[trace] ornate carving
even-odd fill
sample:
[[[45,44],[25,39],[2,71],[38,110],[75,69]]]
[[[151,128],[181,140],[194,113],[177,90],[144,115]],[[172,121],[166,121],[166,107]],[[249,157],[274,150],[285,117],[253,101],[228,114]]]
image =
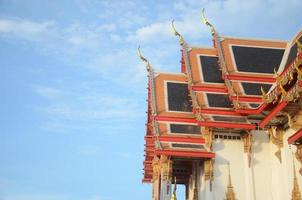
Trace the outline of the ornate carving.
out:
[[[159,158],[156,156],[155,155],[152,161],[153,175],[152,182],[156,181],[157,180],[158,180],[160,172]]]
[[[301,144],[297,146],[297,149],[295,155],[296,159],[300,162],[301,166],[301,167],[299,171],[299,172],[302,176],[302,144]]]
[[[280,163],[282,163],[281,150],[281,149],[283,146],[283,142],[284,130],[277,129],[277,127],[273,126],[269,129],[270,138],[272,143],[277,146],[278,150],[279,151],[275,152],[275,156],[279,159]]]
[[[299,187],[297,178],[296,173],[295,162],[293,157],[293,176],[294,174],[293,180],[293,184],[292,195],[291,200],[302,200],[301,193]]]
[[[204,129],[203,127],[202,135],[203,133],[203,137],[205,140],[205,146],[211,150],[212,150],[212,136],[213,138],[212,134],[212,130],[210,128],[206,127]]]
[[[206,180],[212,181],[214,176],[214,160],[210,159],[206,160],[204,162],[204,168],[205,180],[208,181]]]
[[[302,100],[300,100],[299,103],[299,110],[295,115],[293,118],[287,113],[286,114],[288,118],[288,123],[289,127],[295,130],[296,131],[300,131],[298,130],[302,129]]]
[[[160,159],[160,165],[162,172],[162,180],[165,181],[169,181],[167,180],[171,179],[172,175],[172,161],[167,158],[167,156],[163,155],[162,155]]]
[[[232,185],[231,178],[230,169],[230,165],[228,162],[228,184],[226,194],[226,199],[224,200],[235,200],[235,193]]]
[[[247,134],[243,135],[244,147],[244,153],[247,153],[248,159],[248,164],[250,168],[251,166],[252,150],[252,134],[250,133],[245,133]]]

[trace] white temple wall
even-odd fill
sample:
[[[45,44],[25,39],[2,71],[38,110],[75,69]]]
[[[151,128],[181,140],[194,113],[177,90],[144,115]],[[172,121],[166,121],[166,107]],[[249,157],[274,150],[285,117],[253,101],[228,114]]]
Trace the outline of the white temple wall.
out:
[[[253,131],[253,140],[251,166],[249,168],[247,155],[244,151],[244,145],[242,140],[217,139],[213,141],[213,150],[216,154],[214,169],[214,180],[212,184],[212,191],[210,191],[210,185],[209,181],[204,182],[203,167],[200,167],[199,172],[199,200],[220,200],[225,199],[225,195],[227,190],[228,180],[228,162],[230,163],[232,184],[237,200],[290,200],[293,186],[293,161],[292,152],[296,152],[296,146],[287,144],[287,138],[295,132],[292,130],[285,131],[284,140],[284,146],[281,150],[282,160],[282,164],[275,155],[275,152],[279,149],[270,140],[268,133],[265,131]],[[302,193],[302,177],[299,173],[300,163],[295,159],[296,171],[300,190]],[[189,200],[191,200],[193,196],[193,185],[194,181],[192,181],[190,187],[190,196]]]
[[[218,200],[225,199],[225,194],[227,189],[228,179],[228,163],[230,163],[232,181],[237,199],[249,200],[247,188],[250,188],[247,184],[248,175],[244,169],[245,163],[245,155],[243,152],[243,142],[236,140],[230,140],[218,139],[213,141],[213,150],[216,154],[214,166],[214,180],[212,186],[212,200]]]

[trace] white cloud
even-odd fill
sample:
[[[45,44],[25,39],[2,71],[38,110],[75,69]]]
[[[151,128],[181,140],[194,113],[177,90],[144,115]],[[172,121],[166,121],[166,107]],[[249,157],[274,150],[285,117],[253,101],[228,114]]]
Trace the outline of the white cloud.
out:
[[[54,23],[51,21],[41,22],[41,23],[28,20],[24,19],[20,19],[16,18],[18,19],[0,19],[0,32],[1,34],[5,34],[5,36],[14,37],[30,40],[39,40],[44,34],[44,36],[48,34],[48,30],[52,29],[54,27]]]
[[[135,33],[128,36],[127,40],[129,41],[138,43],[139,42],[144,42],[148,41],[151,42],[155,40],[163,40],[164,38],[171,37],[172,35],[171,27],[169,23],[171,22],[157,22],[159,23],[154,23],[147,26],[142,27],[138,29],[137,29]]]
[[[59,89],[47,86],[37,85],[33,87],[34,91],[39,95],[42,97],[50,99],[52,98],[56,98],[60,96],[61,95],[61,91]]]

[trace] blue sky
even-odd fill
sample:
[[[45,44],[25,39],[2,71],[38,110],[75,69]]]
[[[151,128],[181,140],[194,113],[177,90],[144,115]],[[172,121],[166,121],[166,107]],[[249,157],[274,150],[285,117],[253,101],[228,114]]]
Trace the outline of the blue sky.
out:
[[[137,57],[136,48],[140,44],[143,52],[157,70],[178,72],[180,68],[179,60],[180,52],[177,40],[171,32],[170,21],[175,18],[177,28],[184,36],[188,43],[198,45],[211,45],[210,31],[200,21],[200,11],[205,6],[208,17],[222,35],[280,39],[287,40],[292,38],[302,26],[300,18],[302,4],[300,0],[275,1],[269,0],[242,1],[242,0],[211,1],[189,0],[144,1],[134,0],[121,1],[109,0],[63,0],[51,1],[29,0],[0,0],[0,152],[0,200],[82,200],[151,199],[151,187],[145,184],[141,184],[146,112],[146,75],[144,66]]]

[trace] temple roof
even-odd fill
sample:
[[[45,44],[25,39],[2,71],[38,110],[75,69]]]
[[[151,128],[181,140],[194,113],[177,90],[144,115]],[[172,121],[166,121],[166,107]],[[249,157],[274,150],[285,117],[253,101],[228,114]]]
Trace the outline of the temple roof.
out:
[[[149,75],[148,100],[148,113],[144,170],[144,182],[150,182],[152,177],[152,160],[154,156],[161,155],[180,158],[193,157],[201,159],[213,158],[215,155],[208,146],[204,136],[209,130],[213,132],[229,132],[236,134],[230,137],[237,139],[240,135],[257,128],[264,128],[268,126],[282,126],[287,119],[281,111],[293,112],[292,106],[302,88],[302,71],[300,71],[302,52],[299,42],[302,43],[302,30],[289,42],[258,39],[247,39],[227,37],[221,37],[215,32],[213,33],[214,47],[199,47],[188,45],[181,37],[181,73],[161,73],[150,70]]]

